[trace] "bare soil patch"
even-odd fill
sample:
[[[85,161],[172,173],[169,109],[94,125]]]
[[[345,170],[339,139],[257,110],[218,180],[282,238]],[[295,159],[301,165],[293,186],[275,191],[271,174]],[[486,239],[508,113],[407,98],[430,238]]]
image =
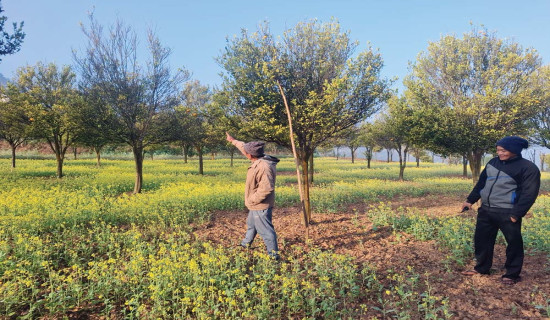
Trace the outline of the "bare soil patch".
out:
[[[292,252],[293,246],[315,247],[353,256],[358,264],[365,263],[375,267],[380,275],[384,275],[391,271],[405,274],[408,267],[412,267],[416,273],[427,276],[434,290],[433,295],[448,297],[451,311],[456,319],[550,319],[534,306],[538,296],[531,293],[544,292],[550,299],[550,265],[546,254],[527,252],[522,275],[524,280],[514,285],[505,285],[500,283],[505,257],[505,247],[499,244],[495,246],[494,265],[495,272],[490,275],[461,276],[460,271],[465,270],[445,262],[446,250],[440,249],[435,241],[419,241],[406,234],[396,234],[388,228],[373,229],[371,224],[365,213],[369,204],[349,205],[348,213],[330,214],[314,214],[313,218],[315,222],[310,228],[310,241],[307,246],[304,240],[305,230],[301,223],[300,211],[296,208],[275,208],[273,215],[273,222],[279,238],[279,246],[284,260],[285,252]],[[195,236],[199,239],[229,247],[237,245],[244,236],[247,212],[243,211],[222,211],[214,213],[210,222],[195,228]],[[414,207],[434,216],[457,215],[473,215],[473,212],[458,213],[462,200],[438,195],[418,198],[403,197],[392,200],[392,207]],[[264,250],[262,241],[259,236],[254,243],[254,250]],[[373,312],[367,318],[380,315]],[[473,268],[473,262],[465,268]],[[367,304],[377,303],[368,300]]]

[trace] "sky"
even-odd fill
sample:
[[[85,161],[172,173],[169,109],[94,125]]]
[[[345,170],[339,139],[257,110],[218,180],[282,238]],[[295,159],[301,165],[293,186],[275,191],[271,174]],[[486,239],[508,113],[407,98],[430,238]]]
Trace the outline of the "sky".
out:
[[[409,72],[409,62],[413,62],[421,51],[426,50],[429,42],[438,41],[443,35],[452,34],[460,37],[474,26],[484,25],[488,30],[496,32],[499,37],[511,39],[526,48],[535,48],[545,64],[550,63],[550,0],[517,1],[501,0],[495,1],[471,0],[361,0],[296,0],[292,1],[236,0],[155,0],[0,0],[11,32],[11,23],[24,21],[25,40],[20,51],[13,55],[3,56],[0,65],[0,73],[7,78],[13,78],[17,68],[42,62],[63,65],[73,65],[72,51],[82,52],[87,41],[79,25],[89,26],[88,13],[93,12],[98,22],[108,28],[118,19],[134,29],[139,37],[141,47],[145,53],[147,28],[155,30],[163,45],[172,49],[170,64],[175,69],[183,66],[192,72],[193,78],[206,85],[217,86],[221,84],[221,69],[214,59],[222,53],[228,39],[240,34],[242,28],[254,32],[262,22],[268,21],[273,34],[279,35],[299,22],[314,19],[327,23],[332,18],[338,20],[342,30],[350,32],[350,39],[360,41],[356,53],[371,47],[380,52],[384,60],[383,77],[390,78],[398,77],[395,87],[400,88],[401,81]]]

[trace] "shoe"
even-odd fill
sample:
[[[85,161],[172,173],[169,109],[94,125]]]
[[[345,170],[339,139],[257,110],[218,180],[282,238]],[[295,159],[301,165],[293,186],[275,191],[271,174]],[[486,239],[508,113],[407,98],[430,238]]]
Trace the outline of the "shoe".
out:
[[[467,276],[471,276],[479,274],[482,274],[480,273],[474,269],[472,269],[470,270],[462,271],[461,274]]]
[[[242,249],[250,249],[250,245],[248,244],[238,243],[236,246],[237,248]]]
[[[512,285],[516,283],[521,281],[521,278],[514,278],[516,279],[506,277],[502,277],[501,279],[501,283],[507,285]]]

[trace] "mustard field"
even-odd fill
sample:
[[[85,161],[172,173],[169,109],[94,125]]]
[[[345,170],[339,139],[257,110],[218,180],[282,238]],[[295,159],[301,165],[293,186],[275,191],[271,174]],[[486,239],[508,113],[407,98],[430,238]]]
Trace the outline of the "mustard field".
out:
[[[55,178],[55,160],[18,160],[16,169],[11,169],[9,159],[0,159],[0,318],[36,319],[41,318],[99,317],[121,319],[336,319],[349,318],[449,319],[454,317],[448,296],[434,293],[428,279],[412,267],[403,272],[376,269],[373,265],[355,261],[354,257],[319,248],[298,246],[284,253],[282,262],[273,261],[260,250],[249,252],[196,240],[192,228],[208,222],[214,212],[243,210],[244,183],[248,162],[238,158],[232,168],[228,159],[205,160],[205,176],[199,175],[196,160],[186,164],[179,160],[145,160],[143,194],[129,195],[134,183],[134,163],[129,160],[104,160],[99,169],[93,160],[69,160],[65,163],[63,180]],[[465,266],[472,258],[473,216],[434,217],[424,214],[421,209],[394,209],[387,203],[396,198],[417,198],[429,195],[456,197],[456,202],[448,205],[458,207],[473,185],[471,179],[460,178],[462,167],[443,164],[421,164],[420,169],[411,164],[405,171],[406,182],[397,181],[399,167],[394,163],[375,163],[368,170],[365,163],[321,158],[316,160],[315,184],[310,195],[315,214],[342,214],[355,204],[370,208],[358,214],[372,222],[372,229],[389,228],[394,235],[405,234],[419,241],[436,241],[440,247],[442,260],[450,266]],[[550,197],[542,195],[523,224],[526,250],[550,255]],[[278,208],[296,206],[299,200],[293,159],[284,158],[278,166],[276,204]],[[542,290],[531,295],[532,307],[548,313],[550,299]],[[550,191],[550,176],[543,172],[542,192]],[[244,219],[234,224],[244,225]]]

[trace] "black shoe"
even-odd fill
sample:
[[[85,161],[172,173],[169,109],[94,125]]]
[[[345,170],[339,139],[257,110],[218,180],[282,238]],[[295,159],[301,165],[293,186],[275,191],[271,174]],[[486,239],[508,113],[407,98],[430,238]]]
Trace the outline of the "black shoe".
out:
[[[507,285],[512,285],[516,283],[521,281],[521,277],[516,278],[502,277],[501,279],[501,283]]]
[[[240,243],[236,245],[237,248],[250,249],[251,249],[251,245],[250,244],[246,244]]]
[[[270,258],[274,260],[279,262],[281,261],[281,257],[279,255],[271,256],[270,254]]]

